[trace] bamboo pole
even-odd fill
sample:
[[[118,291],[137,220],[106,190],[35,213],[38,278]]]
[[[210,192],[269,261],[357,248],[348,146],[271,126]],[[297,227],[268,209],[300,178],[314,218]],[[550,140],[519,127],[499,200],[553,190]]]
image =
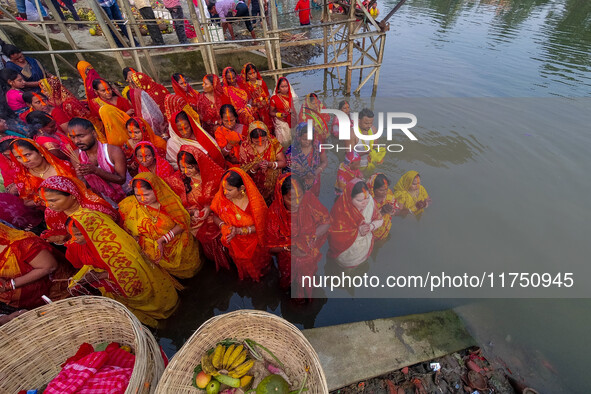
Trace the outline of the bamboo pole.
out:
[[[66,39],[72,48],[73,49],[78,49],[77,45],[73,39],[66,25],[63,20],[59,16],[57,10],[51,1],[46,1],[45,3],[49,8],[50,12],[55,16],[56,20]],[[76,56],[79,61],[85,61],[84,57],[80,53],[76,53]]]
[[[278,29],[277,16],[277,10],[275,0],[269,0],[269,4],[271,15],[271,25],[273,37],[277,39],[273,43],[275,53],[275,57],[277,64],[277,69],[282,71],[283,66],[282,64],[280,40]],[[282,75],[281,73],[276,75]]]
[[[201,26],[194,4],[191,0],[187,2],[191,21],[197,37],[198,42],[204,42],[203,32],[201,30]],[[201,54],[204,64],[206,70],[206,74],[210,74],[212,71],[212,66],[211,61],[209,58],[209,52],[206,47],[198,47]]]
[[[210,34],[209,27],[209,22],[206,17],[206,13],[201,0],[197,0],[201,18],[204,23],[204,30],[205,34],[204,38],[206,42],[212,43],[213,41]],[[210,64],[211,69],[211,73],[218,75],[219,73],[214,51],[212,45],[206,45],[206,49],[208,52],[208,56]]]
[[[272,47],[271,41],[265,41],[265,54],[267,58],[268,68],[270,70],[276,70],[275,63],[275,57],[273,52]],[[264,8],[264,4],[260,9],[261,15],[262,16],[261,21],[263,31],[263,35],[266,39],[268,36],[268,30],[266,20],[266,16]],[[278,79],[276,75],[274,75],[274,80],[276,85]]]
[[[44,33],[46,40],[47,45],[50,50],[52,50],[53,49],[51,43],[47,30],[47,26],[46,24],[42,24],[42,29]],[[57,77],[60,78],[59,68],[58,68],[56,60],[54,54],[50,55]],[[42,12],[41,10],[41,6],[39,2],[35,3],[40,20],[43,20]]]
[[[353,38],[355,26],[355,22],[349,22],[348,27],[348,31],[347,38],[348,42],[347,47],[347,63],[345,79],[345,90],[346,94],[351,94],[352,72],[350,68],[353,58]],[[357,0],[354,0],[349,8],[349,20],[354,19],[355,13],[355,8],[354,4]]]
[[[378,56],[378,63],[380,64],[382,63],[385,49],[386,34],[382,34],[381,37],[380,48]],[[380,72],[381,67],[378,67],[375,74],[374,75],[374,80],[372,92],[372,96],[376,96]]]
[[[94,0],[90,0],[89,4],[94,13],[106,39],[111,48],[117,48],[117,46],[110,31],[108,26],[103,17],[104,12],[100,6]],[[126,66],[121,53],[116,50],[115,57],[118,63],[121,68],[125,68]]]

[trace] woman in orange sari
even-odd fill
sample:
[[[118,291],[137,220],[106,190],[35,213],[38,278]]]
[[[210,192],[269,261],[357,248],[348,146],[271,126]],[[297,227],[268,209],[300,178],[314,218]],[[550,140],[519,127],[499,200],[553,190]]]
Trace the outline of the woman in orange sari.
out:
[[[222,87],[218,76],[214,74],[208,74],[203,79],[203,93],[199,93],[197,100],[197,105],[196,109],[200,116],[202,127],[212,136],[218,127],[222,121],[220,114],[222,105],[231,104]]]
[[[160,155],[154,145],[147,141],[142,141],[136,145],[134,151],[136,161],[138,165],[138,173],[142,173],[149,172],[158,175],[161,179],[165,180],[172,190],[180,197],[184,205],[185,186],[178,172],[175,172],[174,168],[168,163],[164,157]]]
[[[65,298],[67,292],[61,291],[60,282],[52,282],[50,275],[58,270],[60,261],[64,257],[47,243],[32,233],[14,229],[0,223],[0,302],[7,304],[11,307],[21,309],[31,309],[43,305],[45,301],[40,297],[45,295],[54,300]]]
[[[147,141],[153,144],[157,151],[156,153],[163,157],[166,155],[166,141],[162,138],[154,134],[151,128],[144,119],[137,117],[133,117],[128,120],[125,125],[128,133],[128,140],[122,147],[126,157],[129,166],[135,167],[134,170],[137,170],[137,164],[134,160],[134,150],[136,145],[140,142]]]
[[[369,191],[375,202],[384,220],[383,225],[378,228],[374,231],[374,236],[376,240],[383,240],[387,238],[392,225],[392,221],[391,217],[396,215],[402,208],[397,202],[391,189],[389,188],[390,182],[384,174],[380,173],[376,173],[370,177],[367,183]]]
[[[197,104],[199,93],[195,90],[191,86],[183,75],[179,73],[172,74],[171,80],[174,93],[179,96],[183,98],[194,110],[197,110]]]
[[[65,224],[68,215],[80,208],[86,208],[95,211],[101,212],[111,217],[116,222],[120,221],[118,211],[103,199],[85,187],[83,183],[77,179],[73,179],[62,176],[52,176],[43,181],[40,186],[39,192],[45,203],[45,218],[47,229],[40,236],[47,241],[59,244],[63,244],[69,237]]]
[[[291,128],[295,126],[296,116],[297,116],[296,103],[298,98],[285,76],[278,79],[274,94],[271,98],[269,111],[270,115],[274,122],[275,134],[280,143],[285,147],[289,146],[291,142]]]
[[[326,240],[330,220],[328,210],[324,207],[313,193],[305,191],[299,182],[289,172],[279,177],[275,190],[275,198],[269,209],[266,225],[266,233],[267,243],[271,253],[276,254],[281,277],[280,282],[280,287],[285,290],[295,281],[297,291],[294,294],[299,298],[311,298],[311,288],[303,288],[302,283],[302,276],[313,276],[316,272],[318,263],[322,257],[320,249]]]
[[[88,107],[92,114],[97,117],[99,116],[98,109],[94,103],[94,99],[98,97],[93,87],[94,80],[101,78],[97,71],[93,68],[91,64],[85,61],[79,61],[77,64],[77,68],[80,75],[82,79],[84,84]]]
[[[113,106],[130,116],[134,116],[134,111],[129,101],[120,95],[118,91],[115,90],[109,82],[101,78],[97,78],[92,83],[92,87],[96,95],[94,99],[92,99],[92,104],[97,112],[103,107],[107,105]],[[101,118],[103,122],[106,120]]]
[[[374,200],[369,193],[367,186],[363,180],[355,179],[347,184],[346,189],[333,206],[330,214],[329,245],[329,256],[336,259],[337,263],[344,268],[351,269],[356,267],[367,260],[372,251],[374,243],[374,232],[382,226],[383,220]]]
[[[239,123],[237,123],[238,115],[234,107],[230,104],[224,104],[220,110],[220,115],[223,123],[216,129],[215,134],[216,141],[221,149],[224,156],[230,164],[239,164],[239,155],[240,145],[248,135],[246,126]]]
[[[215,194],[219,190],[223,171],[210,157],[197,148],[189,145],[183,145],[178,155],[178,167],[184,182],[185,188],[182,198],[184,205],[191,217],[191,232],[202,245],[205,257],[215,262],[217,271],[221,268],[230,269],[230,259],[226,248],[222,245],[220,229],[214,222],[210,206]]]
[[[146,92],[156,103],[159,107],[161,112],[165,113],[165,99],[169,92],[163,85],[155,82],[152,78],[145,74],[134,70],[135,69],[127,67],[123,69],[123,76],[129,83],[131,88],[137,88]]]
[[[200,127],[197,121],[185,111],[181,111],[174,114],[170,122],[170,137],[167,143],[167,160],[171,163],[176,163],[178,153],[182,145],[191,145],[198,148],[211,157],[222,169],[225,165],[225,160],[220,148],[212,137]]]
[[[281,144],[273,136],[269,136],[266,126],[263,122],[255,121],[249,125],[249,138],[241,144],[240,148],[239,159],[242,170],[249,173],[267,203],[271,203],[276,180],[287,163]]]
[[[42,206],[44,203],[42,199],[38,194],[39,188],[42,182],[46,179],[52,176],[58,175],[70,178],[76,179],[76,174],[69,162],[63,161],[58,159],[49,153],[46,149],[29,139],[16,139],[11,145],[12,160],[17,165],[17,171],[14,182],[18,190],[20,198],[24,200],[26,205],[31,206]]]
[[[48,99],[48,104],[54,107],[63,110],[70,119],[75,118],[85,118],[91,121],[95,127],[99,141],[105,143],[106,141],[102,123],[99,117],[92,114],[88,107],[88,103],[82,102],[62,84],[58,78],[54,76],[50,77],[51,78],[42,79],[39,83],[42,92]]]
[[[267,213],[267,205],[254,183],[244,171],[237,168],[227,170],[223,177],[221,186],[214,198],[211,205],[211,210],[215,213],[214,222],[222,231],[222,244],[227,247],[232,258],[237,268],[240,280],[249,279],[257,282],[265,275],[270,266],[271,260],[265,245],[265,224]]]
[[[178,295],[174,285],[174,280],[164,271],[142,257],[142,252],[136,241],[105,214],[90,209],[82,208],[69,216],[66,226],[73,239],[68,242],[66,256],[73,266],[79,270],[73,278],[70,286],[73,291],[81,283],[87,283],[100,290],[102,295],[113,299],[125,305],[142,323],[153,327],[157,327],[157,320],[168,318],[175,310],[178,305]]]
[[[320,143],[324,143],[330,134],[328,126],[330,121],[330,115],[321,113],[321,110],[326,108],[315,93],[311,93],[306,96],[305,103],[302,105],[299,116],[299,122],[305,122],[309,119],[313,120],[314,129],[317,133]]]
[[[127,197],[118,205],[123,224],[123,228],[137,240],[144,253],[150,261],[160,266],[174,276],[181,278],[191,278],[200,270],[202,263],[200,258],[198,244],[190,231],[190,216],[182,204],[180,199],[163,180],[156,175],[145,171],[133,178],[132,185],[135,195]]]
[[[241,74],[242,80],[241,88],[247,92],[248,96],[248,101],[252,103],[254,115],[256,119],[264,122],[269,130],[273,130],[274,125],[270,115],[270,100],[269,89],[254,64],[250,63],[246,63],[243,67]]]
[[[235,70],[231,67],[226,67],[222,73],[222,83],[225,94],[229,98],[231,103],[237,111],[239,115],[239,121],[243,124],[248,125],[255,120],[254,115],[255,111],[251,106],[247,92],[240,88]]]

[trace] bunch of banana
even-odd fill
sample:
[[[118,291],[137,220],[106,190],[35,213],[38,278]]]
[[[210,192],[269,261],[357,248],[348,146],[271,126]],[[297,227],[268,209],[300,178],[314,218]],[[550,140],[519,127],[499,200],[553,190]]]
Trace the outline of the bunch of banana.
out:
[[[202,368],[205,373],[215,376],[222,374],[227,375],[233,378],[240,378],[246,374],[251,369],[254,364],[254,359],[247,360],[248,354],[248,350],[242,345],[232,345],[226,348],[223,344],[219,344],[211,355],[204,354],[202,357]]]

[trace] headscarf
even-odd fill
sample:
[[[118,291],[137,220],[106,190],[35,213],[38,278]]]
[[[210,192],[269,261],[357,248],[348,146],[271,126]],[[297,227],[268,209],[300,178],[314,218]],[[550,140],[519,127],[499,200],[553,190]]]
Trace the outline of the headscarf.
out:
[[[150,126],[143,118],[135,116],[131,118],[139,125],[139,128],[142,135],[142,141],[147,141],[151,143],[156,149],[156,153],[158,153],[164,157],[166,154],[166,141],[162,138],[154,133]]]
[[[298,105],[298,96],[292,88],[289,82],[286,77],[282,77],[278,79],[278,80],[274,90],[274,94],[282,103],[284,107],[294,110]],[[280,91],[279,87],[284,79],[288,84],[288,92],[287,97],[282,95]],[[291,112],[290,110],[287,117],[284,118],[286,123],[287,123],[291,126],[292,125]]]
[[[198,92],[193,89],[189,83],[185,81],[188,91],[185,91],[180,84],[176,81],[174,77],[171,77],[172,85],[175,94],[183,98],[190,105],[194,107],[197,105]],[[185,79],[181,73],[180,78]]]
[[[10,245],[11,243],[19,241],[23,239],[37,237],[33,233],[12,228],[0,222],[0,245]]]
[[[15,176],[18,172],[18,167],[16,162],[7,158],[0,151],[0,172],[3,178],[4,185],[7,186],[13,183]],[[6,136],[1,138],[0,139],[0,143],[7,140],[17,139],[17,137],[11,136]]]
[[[311,94],[306,95],[305,103],[302,105],[299,116],[299,122],[305,122],[309,119],[314,119],[315,127],[318,132],[318,136],[321,141],[325,141],[329,134],[328,127],[328,123],[330,119],[330,115],[321,113],[321,110],[326,108],[322,103],[318,97],[314,97],[317,104],[315,106],[312,102],[313,95]]]
[[[416,202],[425,200],[425,199],[430,198],[423,185],[420,185],[418,197],[415,199],[410,193],[410,189],[414,180],[420,174],[416,171],[412,170],[405,173],[399,180],[396,184],[394,188],[394,197],[397,201],[401,203],[415,214],[422,213],[424,209],[416,210]]]
[[[246,73],[247,66],[251,65],[254,66],[254,64],[250,62],[249,62],[245,64],[244,65],[241,71],[241,79],[242,79],[241,83],[244,87],[245,86],[249,83],[248,80],[247,71]],[[265,82],[255,65],[255,69],[257,73],[257,80],[261,81],[262,83],[262,87],[267,94],[269,90]]]
[[[105,133],[108,144],[116,145],[120,147],[128,141],[128,133],[125,126],[127,121],[130,119],[130,116],[113,105],[104,105],[99,109],[99,114],[105,127]]]
[[[98,109],[92,100],[98,97],[93,88],[92,84],[95,79],[101,78],[97,71],[93,68],[91,64],[85,61],[78,61],[77,68],[84,83],[86,95],[89,107],[93,112],[96,108],[96,113],[98,116]]]
[[[142,147],[149,146],[154,153],[156,165],[155,173],[163,179],[166,179],[174,174],[174,170],[172,166],[168,163],[164,157],[162,157],[158,150],[151,142],[147,141],[141,141],[135,146],[134,151],[134,157],[136,152],[139,148],[141,151]],[[150,170],[142,165],[136,157],[136,160],[138,164],[138,172],[151,172]]]
[[[164,102],[165,104],[165,99],[169,92],[164,86],[156,82],[150,77],[146,74],[137,71],[131,68],[129,72],[131,73],[131,79],[135,86],[140,89],[145,90],[156,103],[160,107],[160,111],[164,113],[165,109]]]
[[[167,153],[169,157],[169,160],[176,160],[176,156],[182,145],[191,145],[200,149],[206,154],[210,155],[215,162],[222,168],[225,166],[225,159],[217,143],[195,120],[190,114],[186,113],[192,130],[196,140],[192,140],[181,137],[176,125],[176,119],[179,113],[184,111],[179,111],[172,116],[169,120],[171,129],[170,138],[167,143]]]
[[[224,193],[224,185],[230,172],[234,172],[240,175],[245,187],[245,191],[249,201],[248,208],[252,214],[259,244],[264,246],[265,223],[268,209],[265,201],[251,178],[242,170],[238,168],[232,168],[226,172],[222,180],[220,187],[212,201],[211,208],[214,212],[221,212],[224,206],[235,204],[227,198]],[[229,234],[225,230],[230,226],[222,226],[222,234],[224,238]],[[230,220],[226,223],[234,227],[239,222]]]
[[[202,192],[198,202],[202,205],[210,204],[218,189],[219,190],[221,181],[224,171],[210,156],[204,153],[199,149],[194,146],[188,145],[182,145],[179,152],[186,152],[192,155],[197,162],[202,181],[201,190]],[[178,167],[182,174],[183,163],[178,162]]]
[[[154,191],[157,201],[160,203],[162,211],[168,216],[177,224],[181,226],[185,231],[189,231],[190,227],[190,217],[187,211],[183,206],[180,199],[174,191],[157,175],[150,172],[143,172],[135,176],[132,181],[138,179],[149,183]],[[140,202],[134,197],[135,202],[140,205]]]

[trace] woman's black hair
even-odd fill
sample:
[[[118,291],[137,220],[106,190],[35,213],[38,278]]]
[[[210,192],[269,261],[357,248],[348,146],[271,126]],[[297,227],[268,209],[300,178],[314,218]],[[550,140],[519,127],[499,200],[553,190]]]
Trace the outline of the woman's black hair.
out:
[[[0,143],[0,154],[8,150],[11,150],[11,145],[13,142],[17,137],[12,138],[8,139],[7,139],[1,142]]]
[[[47,98],[44,94],[40,93],[36,93],[31,91],[26,91],[28,92],[24,92],[22,96],[23,100],[26,104],[31,105],[34,97],[38,96],[45,100],[47,100]]]
[[[244,182],[240,174],[232,170],[227,170],[222,179],[225,179],[230,186],[237,188],[244,186]],[[228,174],[227,178],[225,175]]]
[[[63,196],[71,196],[71,194],[67,192],[50,188],[45,187],[43,188],[47,193],[47,191],[51,192],[56,193]]]
[[[92,86],[94,90],[98,90],[98,87],[102,84],[103,80],[109,87],[111,87],[110,83],[105,80],[101,78],[98,78],[94,80],[93,79]]]
[[[177,162],[181,162],[184,158],[185,163],[189,165],[196,166],[199,171],[199,169],[197,161],[194,156],[190,153],[185,151],[180,151],[177,155]],[[181,177],[185,186],[186,194],[190,193],[192,190],[192,180],[188,177],[181,171]]]
[[[246,65],[246,73],[248,76],[248,73],[252,70],[256,71],[254,72],[258,72],[258,71],[255,65],[251,63],[250,63]]]
[[[67,217],[67,218],[64,224],[65,224],[65,228],[68,229],[70,228],[70,224],[73,227],[79,228],[76,226],[76,222],[71,217]]]
[[[234,72],[235,75],[237,75],[237,74],[234,68],[233,67],[229,67],[225,72],[223,76],[225,77],[230,71]]]
[[[221,106],[220,109],[219,114],[220,112],[220,118],[223,118],[223,115],[228,111],[229,111],[233,114],[237,121],[238,119],[238,114],[235,108],[232,104],[225,104]]]
[[[250,133],[250,138],[252,139],[256,139],[260,137],[265,137],[267,136],[267,132],[265,130],[258,128],[254,128]]]
[[[5,68],[1,70],[0,71],[0,77],[7,85],[9,81],[12,81],[16,79],[20,74],[19,72],[13,69],[9,68]]]
[[[376,177],[374,181],[374,191],[384,186],[386,183],[390,184],[390,182],[388,178],[383,174],[379,173]]]
[[[277,82],[277,86],[279,87],[283,81],[286,81],[288,84],[288,88],[289,86],[289,82],[286,77],[280,77]]]
[[[124,67],[122,71],[123,77],[126,81],[128,73],[132,70],[131,69],[130,67]]]
[[[348,104],[348,101],[344,100],[340,101],[338,105],[338,109],[340,110],[346,105],[344,104]]]
[[[137,157],[137,152],[141,147],[145,147],[145,148],[149,149],[153,156],[155,157],[155,153],[153,148],[150,145],[146,144],[138,144],[134,150],[134,153]]]
[[[207,78],[209,82],[213,85],[214,81],[214,75],[212,74],[208,74],[204,76],[206,77],[204,78]]]
[[[172,74],[172,79],[173,77],[176,82],[180,82],[182,76],[186,81],[186,79],[183,74],[179,73],[176,73]]]
[[[9,44],[6,44],[2,46],[2,51],[9,59],[12,55],[21,53],[22,51],[21,49],[13,45]]]
[[[149,190],[153,190],[153,189],[150,183],[142,179],[134,179],[132,182],[132,189],[136,189],[138,186],[138,185],[142,188]]]
[[[29,113],[26,117],[26,123],[30,125],[33,130],[38,130],[42,127],[44,127],[51,123],[54,119],[50,115],[45,112],[36,110]]]
[[[185,111],[181,111],[176,115],[175,119],[175,123],[178,123],[180,119],[181,120],[184,120],[188,122],[189,122],[189,118],[186,112]]]
[[[22,148],[37,152],[39,153],[38,149],[32,144],[28,141],[21,139],[17,139],[12,142],[11,147],[17,146],[20,148]]]
[[[130,118],[126,123],[125,127],[128,129],[130,125],[131,124],[132,124],[136,127],[141,128],[139,124],[136,119],[132,118]]]
[[[358,194],[364,191],[368,191],[368,189],[366,184],[364,181],[360,181],[356,183],[352,190],[351,194],[351,198],[353,198]]]
[[[289,193],[292,189],[292,177],[290,174],[283,182],[281,188],[281,192],[282,196],[284,196]]]
[[[311,96],[309,97],[313,97],[317,99],[318,99],[318,98],[317,94],[313,93],[308,94]]]

